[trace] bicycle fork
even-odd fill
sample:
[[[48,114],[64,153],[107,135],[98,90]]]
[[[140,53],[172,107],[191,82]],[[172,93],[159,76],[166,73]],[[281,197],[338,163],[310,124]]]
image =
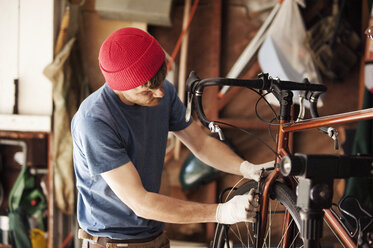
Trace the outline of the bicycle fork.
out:
[[[263,185],[261,197],[259,198],[260,208],[260,212],[258,213],[256,225],[257,225],[255,237],[255,247],[263,247],[264,241],[266,234],[266,230],[268,218],[268,212],[270,196],[268,195],[270,194],[269,190],[273,185],[278,177],[282,174],[280,173],[279,169],[275,169],[275,171],[271,173],[264,183]],[[293,232],[291,231],[294,225],[292,218],[289,212],[285,212],[284,228],[285,232],[283,238],[282,247],[285,248],[290,246],[292,242],[293,238]]]

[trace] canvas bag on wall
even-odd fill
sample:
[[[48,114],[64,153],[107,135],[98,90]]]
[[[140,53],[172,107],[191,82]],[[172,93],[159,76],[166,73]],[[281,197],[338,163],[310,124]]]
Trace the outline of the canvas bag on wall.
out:
[[[303,0],[285,0],[273,22],[268,30],[267,37],[259,51],[258,56],[258,60],[263,71],[268,73],[273,77],[278,77],[282,80],[286,80],[302,82],[305,77],[312,83],[321,83],[320,76],[315,66],[310,53],[305,45],[306,31],[304,23],[298,6],[305,7],[305,4]],[[277,103],[277,101],[272,99],[267,99],[272,103]],[[298,98],[294,97],[294,101],[296,102]],[[318,104],[322,105],[321,100]],[[296,91],[295,96],[298,94]]]

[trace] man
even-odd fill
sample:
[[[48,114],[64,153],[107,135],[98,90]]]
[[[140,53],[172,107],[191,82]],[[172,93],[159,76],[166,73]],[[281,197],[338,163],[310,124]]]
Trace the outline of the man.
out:
[[[106,83],[83,102],[73,119],[71,127],[74,143],[74,166],[77,180],[78,196],[78,221],[81,228],[80,237],[90,242],[84,247],[121,247],[141,244],[141,247],[169,247],[169,242],[163,232],[164,222],[175,223],[191,223],[216,222],[230,224],[245,221],[254,222],[256,209],[252,191],[250,195],[238,196],[223,204],[207,204],[178,200],[158,193],[160,185],[168,131],[172,131],[202,161],[220,170],[253,179],[258,180],[262,169],[272,166],[274,162],[256,166],[243,160],[221,142],[207,135],[195,121],[185,121],[185,108],[177,96],[175,89],[166,79],[165,53],[154,37],[143,31],[135,28],[123,28],[110,35],[102,44],[99,55],[99,64]]]

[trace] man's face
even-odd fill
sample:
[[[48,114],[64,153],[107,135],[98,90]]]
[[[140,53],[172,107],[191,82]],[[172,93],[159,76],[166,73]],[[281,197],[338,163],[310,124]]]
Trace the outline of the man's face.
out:
[[[161,99],[164,95],[163,83],[162,83],[159,88],[154,89],[150,89],[150,88],[144,85],[142,85],[133,89],[125,91],[115,91],[116,94],[120,97],[121,101],[128,105],[132,105],[136,104],[142,106],[146,106],[150,107],[157,106],[160,102]]]
[[[369,38],[373,39],[373,26],[369,26],[365,31],[365,33]]]

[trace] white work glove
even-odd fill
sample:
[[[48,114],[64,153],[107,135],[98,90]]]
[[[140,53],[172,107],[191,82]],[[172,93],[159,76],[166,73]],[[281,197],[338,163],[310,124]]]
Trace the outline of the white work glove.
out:
[[[247,161],[245,161],[241,163],[240,167],[240,171],[244,178],[251,179],[256,180],[254,181],[259,181],[262,174],[262,172],[266,172],[264,171],[269,168],[274,167],[274,161],[272,161],[265,163],[256,165],[251,163]]]
[[[218,223],[225,224],[234,224],[240,222],[256,222],[256,214],[258,206],[254,197],[254,193],[255,189],[253,187],[248,194],[242,195],[237,195],[227,202],[218,204],[216,215],[216,219]]]

